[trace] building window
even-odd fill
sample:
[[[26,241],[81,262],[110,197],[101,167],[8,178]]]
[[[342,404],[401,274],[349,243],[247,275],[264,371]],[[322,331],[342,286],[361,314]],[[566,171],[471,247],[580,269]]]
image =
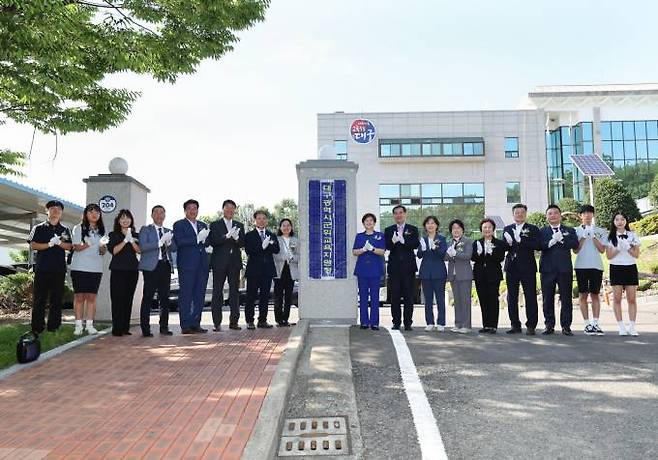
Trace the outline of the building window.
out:
[[[505,137],[505,158],[519,158],[519,152],[518,137]]]
[[[459,218],[465,221],[468,232],[477,230],[480,221],[484,215],[484,183],[418,183],[416,184],[383,184],[379,185],[380,227],[384,228],[393,224],[392,208],[400,203],[407,207],[408,213],[406,221],[422,228],[422,222],[427,215],[434,215],[439,218],[442,230],[451,219]]]
[[[336,158],[339,160],[347,160],[347,141],[345,140],[335,140],[334,143],[334,147],[336,154]]]
[[[521,191],[520,182],[506,182],[506,189],[507,203],[512,204],[521,202]]]
[[[484,140],[481,138],[461,138],[457,139],[415,139],[393,140],[381,139],[379,145],[379,157],[396,157],[457,156],[484,156]]]

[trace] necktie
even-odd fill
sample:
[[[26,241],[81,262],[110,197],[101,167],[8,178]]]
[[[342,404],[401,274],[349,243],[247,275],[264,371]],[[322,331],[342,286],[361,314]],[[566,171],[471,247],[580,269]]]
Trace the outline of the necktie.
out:
[[[265,233],[262,229],[260,232],[260,234],[261,240],[264,241],[266,236],[265,237]]]
[[[582,228],[585,229],[586,227],[586,225],[582,225]]]
[[[553,230],[555,234],[556,233],[559,231],[559,227],[555,228],[554,226]]]
[[[620,234],[619,233],[618,238],[625,239],[629,238],[628,237],[628,235],[626,234]]]
[[[167,261],[168,259],[167,255],[166,246],[164,245],[160,247],[160,249],[161,257],[163,261]],[[163,231],[161,227],[157,229],[159,230],[158,231],[159,239],[161,240],[163,236]]]
[[[398,234],[401,235],[403,234],[404,229],[404,225],[398,225]]]

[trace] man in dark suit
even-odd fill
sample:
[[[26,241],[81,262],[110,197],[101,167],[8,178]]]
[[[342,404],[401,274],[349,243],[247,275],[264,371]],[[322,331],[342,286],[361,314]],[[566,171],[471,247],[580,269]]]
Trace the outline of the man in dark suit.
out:
[[[173,228],[173,240],[177,247],[177,262],[179,282],[179,314],[182,334],[204,333],[208,331],[200,327],[201,317],[205,300],[205,294],[209,274],[208,267],[208,258],[205,250],[207,237],[210,232],[205,223],[197,220],[199,203],[191,199],[184,203],[185,218],[175,222]]]
[[[503,233],[504,240],[509,248],[505,259],[504,268],[506,276],[508,312],[511,323],[511,328],[506,334],[514,334],[522,332],[518,306],[519,290],[519,285],[523,286],[526,314],[526,335],[534,335],[538,320],[537,287],[536,279],[537,267],[535,256],[535,251],[541,249],[539,228],[534,225],[525,222],[527,214],[527,206],[523,204],[517,204],[512,207],[514,223],[505,227]]]
[[[574,228],[562,225],[561,220],[561,210],[557,205],[552,204],[547,207],[546,215],[549,225],[542,227],[540,231],[541,245],[542,250],[539,265],[543,303],[543,310],[546,328],[542,335],[549,335],[554,333],[555,321],[555,310],[554,306],[555,288],[557,283],[561,303],[560,320],[563,334],[569,336],[573,335],[570,327],[572,320],[572,285],[573,273],[571,257],[571,251],[579,246],[579,242]]]
[[[236,205],[233,200],[227,199],[222,204],[223,217],[210,224],[210,232],[208,240],[213,249],[211,260],[211,265],[213,276],[212,314],[215,332],[221,331],[222,313],[224,299],[223,290],[225,282],[228,276],[230,313],[229,320],[229,329],[240,330],[238,323],[240,313],[239,296],[239,283],[242,266],[241,247],[244,247],[245,232],[243,224],[233,220]]]
[[[155,293],[158,292],[158,301],[160,309],[160,316],[159,329],[161,335],[173,335],[168,327],[169,321],[169,298],[172,268],[172,252],[176,252],[176,247],[173,243],[173,234],[171,230],[163,226],[166,214],[163,206],[157,205],[152,208],[152,224],[143,226],[140,230],[139,235],[140,258],[139,267],[143,274],[144,283],[140,314],[140,321],[143,337],[153,337],[150,328],[150,312]]]
[[[273,254],[278,254],[280,249],[277,236],[267,229],[268,216],[265,211],[258,210],[254,214],[256,228],[245,235],[245,250],[248,256],[248,260],[246,268],[247,294],[245,309],[245,316],[247,324],[247,329],[254,330],[254,304],[257,297],[259,300],[259,311],[257,328],[269,328],[273,327],[267,321],[269,296],[273,278],[277,275],[273,258]]]
[[[393,213],[395,224],[385,228],[385,236],[386,248],[389,252],[388,261],[388,271],[393,328],[398,331],[402,322],[401,299],[404,299],[404,330],[412,330],[413,300],[413,284],[417,266],[414,250],[420,245],[418,228],[405,222],[407,210],[404,205],[398,205],[393,208]]]

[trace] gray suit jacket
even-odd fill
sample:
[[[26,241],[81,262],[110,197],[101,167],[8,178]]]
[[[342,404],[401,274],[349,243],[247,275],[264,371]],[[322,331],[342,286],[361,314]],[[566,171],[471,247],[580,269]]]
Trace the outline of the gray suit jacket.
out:
[[[299,278],[299,251],[300,251],[298,238],[294,236],[290,238],[288,250],[293,257],[288,261],[292,279],[297,281]],[[280,250],[277,254],[274,254],[274,259],[276,270],[276,277],[280,279],[283,268],[288,256],[286,249],[286,245],[282,236],[277,236],[278,239]]]
[[[450,257],[446,252],[445,259],[448,263],[448,281],[467,281],[473,279],[471,260],[473,242],[470,238],[463,236],[458,244],[455,245],[451,237],[448,240],[448,247],[452,246],[457,246],[458,252],[454,257]]]
[[[159,238],[157,230],[153,224],[142,226],[139,232],[139,244],[141,256],[139,263],[139,270],[146,271],[154,271],[157,265],[159,258]],[[168,254],[170,263],[173,268],[173,262],[172,253],[176,251],[176,246],[173,240],[168,249]],[[163,227],[163,233],[170,232],[173,230]]]

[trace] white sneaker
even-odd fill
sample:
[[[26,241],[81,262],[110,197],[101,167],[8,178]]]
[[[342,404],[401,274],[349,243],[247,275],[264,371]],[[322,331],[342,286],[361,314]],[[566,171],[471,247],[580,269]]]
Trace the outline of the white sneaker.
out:
[[[619,329],[619,336],[627,336],[628,334],[627,330],[624,327],[623,329]]]
[[[467,334],[471,332],[471,329],[469,328],[464,327],[459,329],[458,330],[457,332],[461,334]]]
[[[445,330],[445,326],[441,325],[436,325],[435,328],[436,331],[440,332],[444,332]]]
[[[629,326],[628,331],[628,335],[633,336],[639,336],[638,332],[636,331],[634,326],[630,325]]]
[[[458,333],[460,332],[460,328],[456,327],[454,327],[449,330],[454,333]]]
[[[83,328],[82,324],[77,324],[75,325],[74,334],[75,336],[79,336],[83,334]]]
[[[91,335],[96,334],[98,333],[97,329],[92,325],[87,325],[86,327],[87,333]]]
[[[434,325],[428,325],[425,327],[425,331],[428,332],[433,331],[435,327]]]

